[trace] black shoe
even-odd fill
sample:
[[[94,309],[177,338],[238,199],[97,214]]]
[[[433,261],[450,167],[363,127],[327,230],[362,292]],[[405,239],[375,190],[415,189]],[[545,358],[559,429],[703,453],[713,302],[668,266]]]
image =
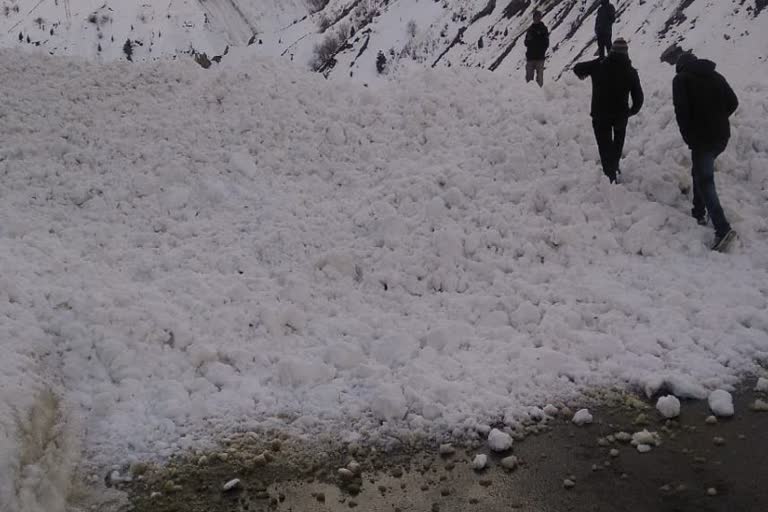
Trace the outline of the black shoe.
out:
[[[706,226],[708,225],[708,221],[706,216],[701,216],[703,217],[696,217],[697,224],[701,226]]]
[[[723,236],[716,235],[713,243],[711,247],[712,251],[722,252],[726,252],[732,243],[737,237],[737,233],[733,229],[729,229]]]

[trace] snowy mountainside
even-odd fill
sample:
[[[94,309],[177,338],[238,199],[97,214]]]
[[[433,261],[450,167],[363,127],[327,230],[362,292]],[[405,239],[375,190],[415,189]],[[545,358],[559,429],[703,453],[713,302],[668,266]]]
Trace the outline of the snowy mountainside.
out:
[[[524,60],[523,36],[535,8],[541,9],[552,36],[547,75],[558,76],[576,60],[590,58],[595,50],[593,29],[596,0],[170,0],[159,1],[73,0],[3,0],[4,16],[0,16],[1,44],[9,47],[38,48],[53,54],[76,55],[105,60],[125,59],[124,42],[131,40],[134,60],[166,58],[194,51],[211,57],[223,54],[228,47],[248,47],[242,52],[266,56],[279,56],[302,66],[312,65],[328,76],[353,77],[368,81],[378,78],[376,63],[379,51],[385,55],[387,74],[415,61],[424,66],[463,66],[483,68],[507,75],[519,73]],[[629,39],[631,58],[641,65],[659,62],[661,54],[674,43],[716,59],[720,65],[738,74],[747,67],[768,68],[768,11],[765,0],[614,0],[618,14],[613,36]]]
[[[544,21],[552,33],[548,66],[556,76],[578,59],[592,58],[596,49],[594,38],[594,16],[598,2],[591,0],[445,0],[438,2],[423,0],[378,1],[376,8],[378,13],[362,33],[349,38],[335,57],[334,74],[362,73],[366,77],[374,74],[376,53],[381,49],[395,67],[402,59],[419,61],[431,66],[467,66],[499,71],[506,75],[518,73],[524,62],[524,34],[531,22],[533,9],[544,12]],[[722,60],[725,65],[734,64],[734,69],[749,65],[768,67],[768,12],[764,12],[765,2],[748,0],[659,0],[640,2],[633,0],[613,0],[618,12],[613,37],[622,36],[629,40],[632,59],[643,64],[659,61],[662,53],[673,44]],[[326,10],[338,13],[340,8],[330,3]],[[407,28],[410,21],[415,22],[415,30]]]
[[[133,61],[164,59],[191,52],[206,53],[210,56],[219,55],[229,46],[245,46],[266,27],[281,27],[307,15],[305,0],[261,0],[254,2],[233,0],[3,0],[3,12],[0,16],[0,29],[3,34],[2,45],[8,47],[31,48],[57,55],[70,55],[108,61],[127,58],[124,48],[127,41],[131,41]]]

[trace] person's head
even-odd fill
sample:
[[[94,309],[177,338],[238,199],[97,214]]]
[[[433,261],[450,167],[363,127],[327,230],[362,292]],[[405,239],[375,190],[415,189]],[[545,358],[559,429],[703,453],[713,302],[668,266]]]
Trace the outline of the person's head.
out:
[[[533,15],[533,21],[537,23],[540,22],[541,22],[543,16],[542,15],[541,11],[538,10],[534,10]]]
[[[676,63],[676,72],[680,72],[689,64],[697,60],[697,58],[691,50],[682,54],[678,59]]]
[[[617,38],[613,43],[611,49],[611,53],[628,56],[629,49],[628,48],[628,44],[626,40],[622,38]]]
[[[601,0],[601,4],[603,5],[607,5],[610,4],[610,0]]]

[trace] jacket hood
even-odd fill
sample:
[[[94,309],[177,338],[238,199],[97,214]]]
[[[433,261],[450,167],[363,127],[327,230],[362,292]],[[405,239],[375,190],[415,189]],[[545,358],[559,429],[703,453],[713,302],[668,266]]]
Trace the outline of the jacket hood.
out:
[[[712,74],[716,68],[716,64],[710,60],[693,57],[685,58],[685,56],[678,61],[676,68],[678,73],[683,72],[687,72],[700,75]]]
[[[608,57],[607,55],[606,60],[609,64],[623,66],[631,66],[631,60],[627,54],[620,53],[614,52],[609,52]]]

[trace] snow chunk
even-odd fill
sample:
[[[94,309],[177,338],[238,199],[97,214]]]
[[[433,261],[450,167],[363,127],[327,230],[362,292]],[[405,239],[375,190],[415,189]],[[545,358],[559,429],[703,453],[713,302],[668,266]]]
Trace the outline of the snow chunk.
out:
[[[572,421],[575,425],[581,426],[587,424],[591,424],[593,421],[593,417],[590,413],[588,409],[581,409],[573,416]]]
[[[558,412],[558,408],[551,404],[547,404],[543,409],[544,413],[551,417],[555,417],[556,416]]]
[[[755,391],[762,392],[768,392],[768,379],[766,378],[761,378],[763,377],[759,378],[755,387]]]
[[[679,416],[681,407],[679,399],[673,395],[668,395],[659,398],[656,405],[656,408],[663,417],[669,419]]]
[[[473,469],[477,471],[480,471],[486,468],[488,460],[487,455],[483,454],[477,454],[471,464]]]
[[[638,444],[637,447],[637,451],[640,453],[646,453],[651,451],[652,449],[651,445],[645,444]]]
[[[734,408],[732,395],[727,391],[718,389],[709,394],[708,403],[711,410],[716,416],[723,417],[729,417],[734,415]]]
[[[501,431],[497,429],[493,429],[488,436],[488,440],[489,446],[493,451],[498,452],[502,452],[510,449],[513,443],[513,440],[510,435]]]
[[[638,452],[646,449],[640,449],[639,446],[643,445],[652,446],[657,446],[661,444],[660,436],[655,432],[650,432],[646,429],[632,434],[632,438],[631,445],[638,447]]]
[[[518,466],[519,462],[517,456],[509,456],[501,459],[500,463],[502,467],[508,470],[514,470]]]

